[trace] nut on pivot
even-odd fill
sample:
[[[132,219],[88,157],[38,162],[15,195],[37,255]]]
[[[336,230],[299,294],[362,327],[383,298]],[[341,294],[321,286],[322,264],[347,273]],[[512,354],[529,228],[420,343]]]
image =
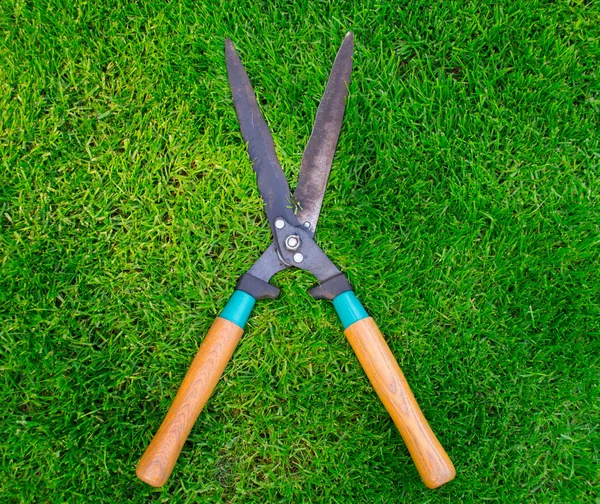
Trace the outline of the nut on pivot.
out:
[[[291,251],[297,250],[300,245],[300,239],[298,235],[291,235],[286,238],[285,243],[286,248]]]

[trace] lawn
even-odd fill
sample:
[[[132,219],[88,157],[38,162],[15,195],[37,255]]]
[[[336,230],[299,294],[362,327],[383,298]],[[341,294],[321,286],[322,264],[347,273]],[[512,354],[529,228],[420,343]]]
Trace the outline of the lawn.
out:
[[[600,8],[597,2],[299,2],[126,2],[5,1],[0,3],[0,420],[0,502],[382,502],[526,502],[597,503],[600,480]],[[161,422],[201,341],[242,275],[270,243],[271,235],[230,96],[224,57],[224,38],[232,38],[252,81],[292,189],[335,53],[348,29],[355,33],[354,67],[345,118],[316,237],[321,247],[348,276],[361,300],[381,328],[432,427],[457,468],[457,479],[434,491],[425,488],[399,434],[361,369],[331,304],[308,296],[315,278],[297,269],[274,277],[281,298],[258,302],[229,366],[192,431],[168,484],[157,490],[135,478],[135,466]]]

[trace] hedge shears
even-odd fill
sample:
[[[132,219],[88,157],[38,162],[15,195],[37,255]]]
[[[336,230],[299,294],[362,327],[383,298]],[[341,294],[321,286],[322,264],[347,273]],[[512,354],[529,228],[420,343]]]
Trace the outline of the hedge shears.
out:
[[[303,154],[297,187],[292,197],[286,177],[278,161],[270,131],[259,109],[251,83],[230,39],[225,40],[226,66],[234,104],[241,130],[255,173],[274,241],[237,283],[235,291],[210,328],[197,353],[162,424],[138,464],[136,474],[140,479],[153,486],[161,486],[167,481],[190,431],[219,380],[243,333],[245,325],[256,301],[265,298],[276,299],[280,290],[269,282],[272,277],[283,270],[293,267],[309,271],[320,283],[308,292],[313,298],[331,300],[344,328],[344,332],[373,387],[392,418],[406,444],[424,483],[432,489],[454,479],[455,471],[452,463],[427,422],[401,370],[375,322],[368,314],[356,296],[347,278],[313,240],[330,170],[343,120],[350,79],[354,41],[352,33],[348,32],[337,54],[325,91],[318,108],[311,136]]]

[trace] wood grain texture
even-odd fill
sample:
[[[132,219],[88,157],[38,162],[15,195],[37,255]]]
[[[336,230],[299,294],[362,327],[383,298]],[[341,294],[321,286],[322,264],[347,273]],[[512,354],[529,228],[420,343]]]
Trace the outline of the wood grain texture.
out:
[[[392,418],[406,444],[424,483],[430,488],[435,488],[455,478],[455,468],[428,424],[400,368],[373,319],[369,317],[354,323],[345,330],[345,334],[375,390]]]
[[[214,389],[233,353],[243,333],[243,329],[226,319],[217,317],[209,330],[196,355],[161,426],[137,465],[136,472],[138,478],[152,486],[159,487],[165,483],[171,473],[183,446],[196,420]]]

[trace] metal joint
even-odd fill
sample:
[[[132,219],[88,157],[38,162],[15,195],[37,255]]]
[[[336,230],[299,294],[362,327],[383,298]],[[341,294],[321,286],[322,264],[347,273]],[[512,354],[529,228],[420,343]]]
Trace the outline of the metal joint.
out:
[[[301,242],[300,238],[297,234],[294,234],[287,236],[285,240],[285,245],[287,249],[288,250],[293,251],[297,250],[300,246]]]

